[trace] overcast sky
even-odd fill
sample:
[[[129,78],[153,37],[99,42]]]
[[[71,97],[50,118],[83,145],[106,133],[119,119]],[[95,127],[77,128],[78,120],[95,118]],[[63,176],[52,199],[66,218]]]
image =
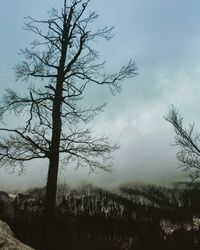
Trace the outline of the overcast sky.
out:
[[[100,15],[97,21],[98,26],[115,26],[115,36],[109,43],[102,41],[96,45],[101,53],[102,59],[106,59],[108,71],[115,70],[132,58],[137,64],[138,74],[135,78],[127,80],[122,83],[122,93],[113,97],[109,92],[102,90],[90,93],[91,102],[99,104],[106,101],[108,104],[104,113],[97,117],[94,129],[100,133],[109,134],[114,142],[120,143],[121,148],[114,155],[113,174],[99,172],[98,174],[88,175],[86,170],[75,171],[69,166],[64,170],[60,170],[60,180],[72,183],[78,183],[87,181],[105,185],[114,185],[125,182],[138,181],[160,182],[165,183],[179,180],[183,175],[177,167],[176,156],[177,148],[169,145],[173,142],[173,129],[163,118],[172,103],[176,106],[184,116],[186,124],[195,120],[197,129],[200,128],[200,31],[200,0],[194,0],[150,0],[92,0],[88,8],[94,10]],[[53,7],[60,8],[63,0],[37,0],[33,1],[27,0],[7,0],[0,3],[0,53],[1,57],[0,64],[0,89],[1,93],[8,87],[24,88],[24,84],[16,83],[13,68],[15,64],[22,59],[18,54],[19,49],[25,47],[34,37],[22,29],[25,16],[31,16],[37,19],[46,17],[47,10]],[[20,176],[7,174],[0,168],[0,189],[21,188],[37,185],[45,185],[48,162],[32,162],[24,175]]]

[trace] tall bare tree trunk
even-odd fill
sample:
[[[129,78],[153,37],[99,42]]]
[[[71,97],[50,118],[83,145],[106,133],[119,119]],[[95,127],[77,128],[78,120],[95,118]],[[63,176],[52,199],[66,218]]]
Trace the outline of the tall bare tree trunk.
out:
[[[29,17],[30,21],[26,25],[27,30],[39,35],[40,39],[32,42],[31,49],[27,48],[21,52],[25,55],[26,60],[21,63],[16,67],[17,79],[27,80],[29,77],[38,78],[45,81],[45,85],[37,87],[31,84],[25,97],[22,96],[15,91],[8,89],[2,100],[0,110],[0,118],[3,119],[4,114],[8,112],[14,112],[14,114],[20,114],[24,110],[28,111],[28,116],[23,128],[12,129],[4,128],[0,128],[0,130],[10,134],[8,138],[0,137],[0,152],[1,154],[0,165],[15,169],[18,164],[23,169],[25,163],[32,160],[48,158],[49,164],[43,220],[44,219],[41,249],[44,250],[53,249],[53,245],[50,241],[55,238],[52,234],[54,228],[56,201],[57,182],[59,167],[59,153],[63,153],[64,160],[69,161],[75,160],[77,165],[88,166],[91,172],[96,168],[110,170],[110,153],[117,149],[118,145],[111,145],[108,138],[103,136],[99,138],[93,137],[92,131],[81,127],[81,123],[91,121],[99,112],[103,110],[104,105],[86,108],[79,106],[87,84],[108,85],[112,93],[119,91],[119,82],[136,74],[136,70],[135,63],[131,61],[117,72],[113,74],[105,74],[104,69],[104,63],[98,62],[98,53],[92,48],[90,42],[96,41],[96,38],[102,38],[108,40],[112,38],[112,28],[106,27],[93,32],[88,29],[89,24],[95,20],[98,15],[94,12],[89,13],[85,18],[84,13],[89,1],[87,0],[76,0],[70,1],[69,6],[66,5],[67,0],[64,0],[64,8],[61,14],[54,10],[50,14],[50,19],[38,21]],[[69,120],[69,130],[64,131],[62,125]],[[42,30],[39,25],[48,25],[47,32]],[[77,128],[80,128],[80,132],[77,132]],[[71,136],[75,139],[71,141]]]
[[[50,248],[51,242],[48,241],[52,238],[52,236],[53,224],[55,215],[56,197],[57,185],[57,181],[59,165],[59,149],[61,130],[61,125],[60,108],[61,104],[59,95],[57,99],[55,98],[53,110],[53,125],[52,138],[52,142],[49,160],[49,166],[47,182],[46,187],[46,195],[45,199],[44,216],[44,229],[43,227],[44,232],[43,233],[45,250]]]
[[[57,185],[57,181],[59,166],[59,151],[61,134],[62,126],[61,115],[62,101],[62,97],[64,77],[65,64],[67,52],[67,47],[68,45],[65,38],[67,37],[68,33],[66,22],[65,19],[63,30],[63,38],[62,49],[61,53],[60,64],[58,68],[57,80],[56,85],[54,103],[53,101],[52,122],[53,127],[52,129],[51,150],[50,148],[49,166],[48,175],[46,188],[46,192],[44,212],[44,231],[43,233],[45,237],[44,242],[44,246],[45,246],[44,250],[51,249],[51,243],[54,221],[55,217],[56,199]]]
[[[48,179],[47,177],[46,192],[45,202],[44,213],[44,224],[43,228],[44,232],[43,232],[44,249],[51,249],[51,244],[52,234],[54,222],[55,213],[56,201],[57,181],[59,165],[59,150],[61,131],[61,122],[60,111],[61,107],[62,91],[62,82],[58,81],[57,84],[57,90],[53,106],[53,111],[52,118],[53,122],[52,139],[52,143],[50,153],[49,162]]]

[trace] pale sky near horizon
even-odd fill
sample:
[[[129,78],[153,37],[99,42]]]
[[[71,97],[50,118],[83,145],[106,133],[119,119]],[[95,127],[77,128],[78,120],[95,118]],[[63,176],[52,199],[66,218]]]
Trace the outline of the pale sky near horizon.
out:
[[[112,97],[109,92],[103,90],[90,93],[92,103],[108,103],[104,113],[97,117],[94,128],[97,131],[111,135],[113,142],[119,143],[121,147],[114,155],[112,174],[102,172],[88,176],[87,171],[83,170],[74,171],[70,166],[60,172],[60,179],[68,183],[92,182],[99,185],[115,185],[121,183],[135,181],[146,181],[160,183],[165,183],[180,180],[183,175],[177,167],[176,154],[178,148],[169,145],[174,142],[173,128],[163,119],[172,103],[176,106],[184,117],[186,126],[189,122],[195,121],[197,130],[200,129],[200,50],[199,46],[200,42],[200,1],[196,0],[187,1],[183,0],[122,0],[92,0],[87,9],[95,10],[99,15],[97,22],[99,26],[115,26],[115,37],[108,43],[100,40],[97,45],[103,60],[106,59],[108,72],[119,67],[132,59],[136,62],[138,75],[134,78],[122,82],[122,93]],[[0,3],[0,52],[1,56],[0,65],[0,90],[2,94],[5,87],[24,88],[24,83],[16,82],[13,69],[15,64],[22,59],[18,54],[19,49],[25,47],[35,37],[22,29],[25,16],[31,16],[37,19],[43,18],[51,7],[60,8],[63,1],[49,0],[20,0],[16,1],[10,0],[2,1]],[[25,176],[10,175],[6,174],[3,169],[0,169],[0,189],[23,188],[38,185],[45,185],[47,170],[47,162],[34,162],[28,167]]]

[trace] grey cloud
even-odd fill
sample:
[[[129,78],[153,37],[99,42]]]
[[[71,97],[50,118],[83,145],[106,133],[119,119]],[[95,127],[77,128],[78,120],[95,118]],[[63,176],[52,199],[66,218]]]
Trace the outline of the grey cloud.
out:
[[[122,83],[122,93],[113,97],[108,93],[107,89],[101,89],[97,87],[89,89],[87,103],[101,104],[103,102],[108,102],[105,112],[99,116],[92,125],[96,133],[103,133],[110,134],[113,142],[118,142],[122,148],[114,154],[114,166],[112,174],[101,173],[88,176],[87,170],[74,171],[73,168],[67,167],[65,171],[60,170],[60,180],[68,182],[79,182],[83,179],[104,185],[112,183],[117,184],[121,182],[143,180],[148,181],[164,181],[177,180],[184,176],[179,169],[177,171],[176,153],[178,149],[169,145],[173,142],[173,130],[163,118],[171,104],[175,104],[180,110],[184,116],[186,121],[196,121],[197,129],[200,124],[199,120],[200,94],[200,51],[199,47],[200,41],[199,29],[200,19],[199,12],[200,2],[196,0],[192,1],[172,0],[167,1],[153,0],[129,0],[123,1],[107,0],[92,0],[90,9],[95,9],[100,14],[98,25],[115,25],[116,36],[108,43],[99,41],[96,45],[101,52],[102,58],[106,60],[108,71],[116,70],[131,58],[137,62],[139,75]],[[11,67],[20,59],[16,52],[28,42],[31,37],[25,32],[20,31],[22,16],[30,15],[35,16],[42,16],[46,9],[53,6],[56,1],[35,1],[29,5],[26,0],[21,0],[21,5],[16,14],[13,7],[14,2],[10,0],[3,4],[1,10],[0,21],[4,21],[4,32],[0,34],[3,38],[3,42],[0,46],[0,51],[3,59],[0,65],[1,90],[15,78]],[[20,187],[20,185],[34,185],[34,180],[40,185],[44,184],[47,170],[42,163],[34,163],[28,170],[25,177],[7,176],[1,169],[0,182],[0,189],[4,187]],[[9,21],[5,14],[11,7],[12,14]],[[15,34],[15,44],[8,38]],[[18,21],[15,23],[16,15]],[[10,52],[5,52],[11,48]]]

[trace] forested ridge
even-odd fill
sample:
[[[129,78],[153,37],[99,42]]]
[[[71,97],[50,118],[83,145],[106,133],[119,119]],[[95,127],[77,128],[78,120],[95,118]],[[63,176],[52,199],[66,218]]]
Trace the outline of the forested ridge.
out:
[[[198,198],[200,194],[200,185],[189,183],[177,183],[170,187],[141,184],[123,185],[113,190],[107,190],[90,185],[86,185],[78,188],[72,188],[64,184],[59,185],[58,189],[55,224],[54,231],[54,249],[106,249],[110,250],[115,249],[176,249],[199,249],[200,243],[199,230],[200,206],[200,202]],[[18,239],[38,250],[42,220],[43,202],[45,188],[35,188],[26,192],[8,196],[10,195],[2,192],[7,198],[10,203],[6,205],[2,198],[0,202],[1,211],[0,215],[2,219],[8,222]],[[12,217],[9,213],[8,205],[12,208]]]

